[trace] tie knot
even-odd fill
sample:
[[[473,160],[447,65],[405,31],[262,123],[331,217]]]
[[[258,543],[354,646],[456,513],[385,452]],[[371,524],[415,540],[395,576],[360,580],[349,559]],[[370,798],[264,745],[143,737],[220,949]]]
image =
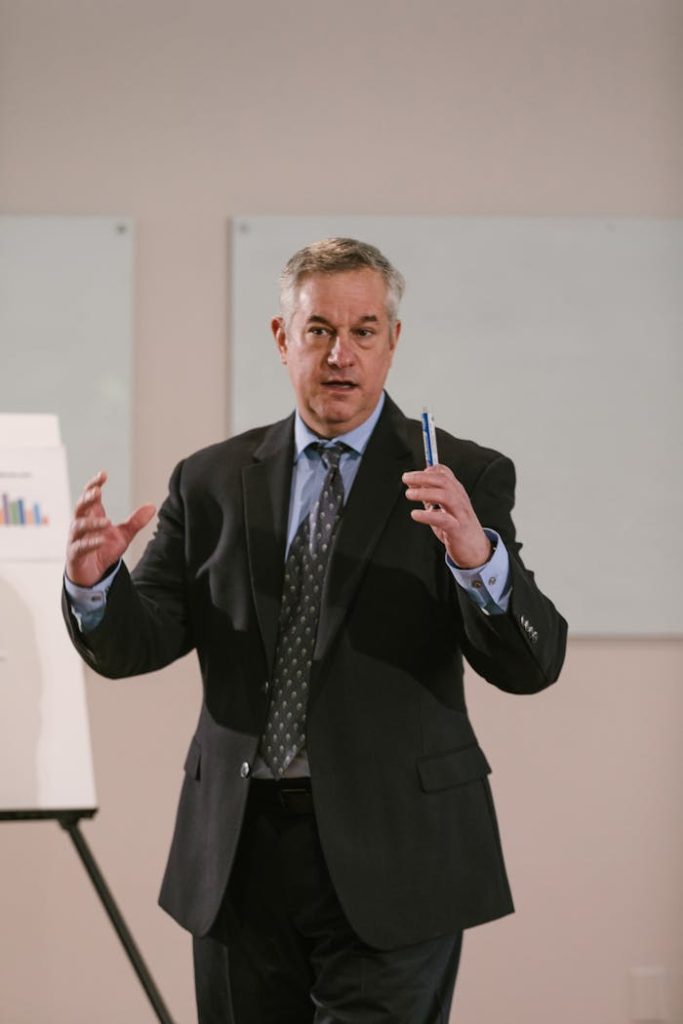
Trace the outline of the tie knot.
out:
[[[327,470],[338,468],[341,457],[344,452],[349,450],[347,445],[340,442],[329,445],[318,443],[313,446],[317,450],[324,465]]]

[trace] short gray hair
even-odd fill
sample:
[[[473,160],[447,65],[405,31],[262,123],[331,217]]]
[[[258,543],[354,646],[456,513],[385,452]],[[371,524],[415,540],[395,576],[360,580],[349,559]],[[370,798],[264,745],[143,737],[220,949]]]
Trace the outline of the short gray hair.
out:
[[[351,238],[333,237],[314,242],[298,251],[288,260],[280,277],[280,296],[281,312],[286,316],[290,315],[294,302],[296,290],[305,278],[313,274],[334,274],[366,268],[379,272],[384,279],[387,290],[387,312],[392,322],[397,317],[399,304],[405,289],[405,278],[375,246]]]

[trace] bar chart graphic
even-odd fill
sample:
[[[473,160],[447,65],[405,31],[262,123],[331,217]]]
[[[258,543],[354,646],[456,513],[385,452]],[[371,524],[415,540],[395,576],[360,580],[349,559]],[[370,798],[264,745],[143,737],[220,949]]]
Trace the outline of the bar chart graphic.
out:
[[[63,561],[64,545],[68,534],[71,502],[64,448],[60,445],[45,443],[41,445],[10,448],[2,446],[2,429],[4,416],[0,413],[0,565],[11,562],[50,560]]]
[[[31,501],[22,497],[12,498],[6,491],[0,495],[0,527],[7,526],[18,526],[22,527],[33,526],[47,526],[50,522],[49,518],[43,510],[40,502]]]

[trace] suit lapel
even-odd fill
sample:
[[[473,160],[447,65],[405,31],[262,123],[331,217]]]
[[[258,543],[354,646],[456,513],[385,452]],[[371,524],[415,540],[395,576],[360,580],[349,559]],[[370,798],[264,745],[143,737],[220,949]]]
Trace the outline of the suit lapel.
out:
[[[413,467],[414,458],[405,438],[405,417],[387,396],[384,409],[367,447],[349,497],[344,509],[328,571],[322,600],[314,660],[320,661],[325,655],[343,621],[373,550],[384,528],[392,509],[403,493],[402,473]]]
[[[269,673],[272,675],[283,581],[286,539],[294,449],[293,448],[293,416],[272,426],[254,456],[256,461],[243,469],[244,510],[250,578],[257,615],[265,650]]]

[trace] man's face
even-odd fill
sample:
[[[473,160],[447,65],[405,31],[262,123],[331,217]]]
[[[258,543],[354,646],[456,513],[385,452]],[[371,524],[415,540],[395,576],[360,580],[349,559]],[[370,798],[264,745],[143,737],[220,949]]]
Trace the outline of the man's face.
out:
[[[282,362],[287,365],[300,414],[307,425],[320,437],[333,438],[354,429],[370,416],[380,398],[400,332],[400,321],[390,321],[386,307],[387,295],[384,279],[378,271],[365,268],[336,274],[312,274],[301,281],[287,325],[282,317],[275,318],[271,324]]]

